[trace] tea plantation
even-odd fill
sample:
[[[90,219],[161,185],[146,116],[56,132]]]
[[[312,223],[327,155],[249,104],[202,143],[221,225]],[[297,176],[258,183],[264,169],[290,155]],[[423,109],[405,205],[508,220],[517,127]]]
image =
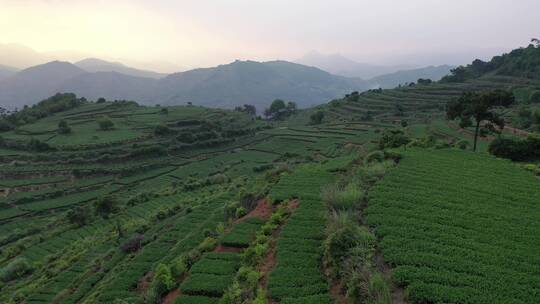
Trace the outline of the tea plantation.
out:
[[[51,97],[51,104],[71,104],[67,109],[32,107],[14,115],[16,127],[0,132],[0,303],[109,303],[244,304],[281,303],[285,304],[346,303],[538,303],[540,298],[540,181],[535,176],[538,163],[514,163],[487,154],[493,135],[480,138],[478,152],[471,152],[472,128],[460,128],[456,121],[448,121],[443,113],[447,102],[465,91],[499,88],[511,89],[516,94],[539,85],[532,79],[492,75],[460,83],[435,83],[350,94],[321,106],[297,111],[282,119],[263,119],[242,110],[211,109],[197,106],[149,107],[126,101],[90,102],[65,93]],[[511,107],[500,113],[509,121],[517,117],[517,107]],[[520,138],[505,128],[503,137]]]

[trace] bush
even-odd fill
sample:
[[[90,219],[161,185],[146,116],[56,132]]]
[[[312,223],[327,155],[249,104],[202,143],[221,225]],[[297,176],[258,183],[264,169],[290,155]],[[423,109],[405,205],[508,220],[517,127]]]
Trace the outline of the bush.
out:
[[[0,270],[0,279],[2,282],[6,282],[23,277],[23,276],[32,272],[32,267],[28,261],[24,258],[17,258],[11,262],[6,266]]]
[[[165,136],[170,134],[175,132],[172,131],[172,130],[165,125],[159,125],[154,128],[154,134],[157,136]]]
[[[98,198],[95,202],[94,204],[95,208],[95,213],[105,218],[108,218],[109,214],[116,212],[118,209],[117,202],[115,198],[111,196],[103,196],[105,197]]]
[[[379,149],[381,150],[389,148],[396,148],[407,144],[412,140],[406,136],[402,130],[388,129],[384,130],[382,135],[379,141]]]
[[[324,117],[324,112],[322,111],[318,111],[314,113],[310,116],[310,118],[311,124],[314,125],[321,124]]]
[[[175,282],[172,276],[170,268],[164,264],[159,264],[156,269],[154,277],[150,288],[149,303],[159,303],[163,295],[174,287]]]
[[[328,206],[334,210],[351,210],[357,207],[361,201],[363,197],[363,192],[360,186],[354,183],[350,183],[344,187],[340,187],[339,185],[334,185],[326,187],[322,190],[321,196],[323,200],[328,204]]]
[[[71,133],[71,129],[68,125],[68,124],[65,120],[61,120],[58,125],[58,133],[61,134],[67,134]]]
[[[99,129],[103,131],[112,130],[114,126],[114,124],[112,120],[111,121],[108,117],[104,117],[100,119],[99,118],[98,123]]]
[[[324,242],[324,256],[325,264],[331,268],[334,276],[338,278],[342,276],[347,271],[349,271],[349,267],[344,267],[347,260],[356,257],[356,259],[364,262],[369,260],[374,251],[376,239],[372,233],[366,228],[362,228],[358,226],[350,225],[345,225],[330,234]]]
[[[503,138],[498,138],[492,141],[489,146],[488,151],[492,154],[498,157],[507,158],[516,161],[535,160],[540,159],[540,134],[531,134],[525,139]]]
[[[121,246],[121,250],[125,253],[129,253],[136,252],[142,247],[142,243],[144,238],[143,235],[136,235]]]
[[[70,210],[69,210],[66,216],[69,222],[76,225],[80,227],[86,225],[89,221],[91,216],[90,214],[91,210],[90,212],[86,207],[82,206],[78,206],[74,208]]]
[[[538,90],[532,91],[529,97],[529,101],[532,103],[540,103],[540,91]]]
[[[367,164],[371,163],[372,162],[381,162],[385,159],[385,155],[384,152],[378,150],[370,153],[364,158],[364,163]]]

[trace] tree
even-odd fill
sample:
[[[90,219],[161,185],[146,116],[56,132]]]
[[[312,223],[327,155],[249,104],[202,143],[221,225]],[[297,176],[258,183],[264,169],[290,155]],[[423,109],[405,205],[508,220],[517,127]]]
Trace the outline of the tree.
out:
[[[237,106],[239,107],[235,107],[235,111],[242,112],[243,112],[251,116],[256,116],[256,107],[252,105],[248,104],[244,104],[243,107]]]
[[[295,114],[297,110],[297,106],[296,103],[292,102],[288,102],[286,105],[283,100],[279,99],[275,99],[272,103],[270,107],[264,111],[264,115],[269,119],[276,120],[281,120],[291,115]]]
[[[297,104],[294,102],[288,102],[286,107],[287,113],[287,115],[292,115],[296,114],[297,110]]]
[[[94,204],[95,208],[95,212],[96,214],[101,216],[104,218],[108,218],[109,214],[118,211],[117,202],[114,197],[110,196],[104,196],[97,199]]]
[[[97,101],[96,103],[105,103],[106,101],[106,99],[102,97],[100,97]]]
[[[317,124],[321,124],[324,117],[324,112],[319,110],[320,111],[318,111],[314,113],[310,116],[311,122],[311,124],[315,125]]]
[[[531,44],[532,42],[536,47],[540,47],[540,39],[536,38],[532,38],[531,40]]]
[[[409,137],[407,137],[403,131],[398,129],[388,129],[384,131],[379,141],[379,149],[382,150],[389,148],[396,148],[407,144],[411,141]]]
[[[71,224],[74,224],[80,227],[85,225],[89,222],[90,218],[90,211],[85,207],[81,206],[77,206],[69,211],[66,216],[68,220]]]
[[[499,90],[484,92],[464,92],[461,97],[449,101],[447,105],[447,117],[452,120],[459,119],[461,128],[475,126],[475,133],[474,138],[473,151],[476,151],[478,135],[481,133],[492,132],[499,133],[504,127],[505,123],[503,117],[494,110],[501,107],[507,108],[516,100],[511,92]],[[480,129],[482,122],[485,122],[482,130]],[[496,125],[499,129],[495,128]]]
[[[98,120],[99,129],[103,131],[105,131],[113,129],[114,125],[113,121],[111,120],[107,117],[104,117]]]
[[[61,120],[58,125],[58,133],[61,134],[67,134],[71,132],[71,129],[68,125],[67,121],[63,120]]]

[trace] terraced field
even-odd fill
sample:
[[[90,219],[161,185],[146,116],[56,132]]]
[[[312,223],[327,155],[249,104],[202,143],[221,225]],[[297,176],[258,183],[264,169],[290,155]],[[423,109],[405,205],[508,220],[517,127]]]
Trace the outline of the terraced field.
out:
[[[460,141],[471,139],[470,130],[463,130],[443,118],[445,102],[467,90],[506,87],[518,91],[538,85],[535,81],[491,75],[464,83],[438,83],[353,94],[327,105],[299,112],[284,121],[266,121],[242,112],[194,107],[143,107],[130,102],[85,103],[69,110],[55,113],[0,134],[0,303],[198,303],[342,303],[347,299],[374,299],[381,290],[406,303],[535,303],[538,298],[539,251],[538,180],[516,165],[486,155],[489,138],[480,142],[480,153],[475,154],[454,149]],[[327,253],[329,228],[340,215],[345,223],[353,217],[354,229],[366,242],[352,246],[361,262],[342,257],[349,268],[362,274],[351,282],[339,282],[352,273],[335,275]],[[391,128],[419,141],[434,138],[435,144],[424,150],[409,147],[398,153],[378,151],[381,135]],[[329,189],[350,194],[349,210],[334,209],[320,195]],[[322,123],[311,122],[314,111],[324,111]],[[110,120],[114,126],[104,131],[97,121]],[[66,122],[72,132],[60,132],[60,122]],[[370,274],[361,271],[373,268],[380,272]]]
[[[406,152],[397,169],[391,172],[372,190],[366,217],[379,237],[385,260],[396,267],[392,274],[396,281],[407,288],[411,301],[415,303],[534,303],[539,297],[540,260],[538,254],[540,250],[540,186],[534,177],[511,163],[484,155],[467,152],[449,150],[433,152],[419,150]]]

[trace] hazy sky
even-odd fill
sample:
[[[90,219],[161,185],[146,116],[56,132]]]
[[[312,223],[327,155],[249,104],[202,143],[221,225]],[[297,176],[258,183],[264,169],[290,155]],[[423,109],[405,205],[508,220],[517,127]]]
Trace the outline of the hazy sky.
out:
[[[469,62],[473,57],[488,57],[502,51],[526,45],[531,37],[540,36],[540,0],[300,0],[197,0],[193,1],[171,0],[107,0],[0,0],[0,43],[19,43],[41,52],[62,51],[73,51],[94,56],[141,61],[166,61],[186,67],[212,65],[238,59],[270,60],[279,58],[293,60],[312,50],[324,53],[340,53],[358,61],[387,64],[432,64]]]

